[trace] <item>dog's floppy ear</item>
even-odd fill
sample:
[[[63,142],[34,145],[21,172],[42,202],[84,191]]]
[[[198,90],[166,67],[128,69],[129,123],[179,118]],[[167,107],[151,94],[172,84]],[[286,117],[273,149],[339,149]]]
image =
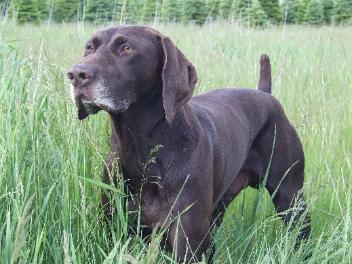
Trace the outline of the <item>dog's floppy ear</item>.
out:
[[[171,123],[175,117],[176,111],[190,99],[193,93],[197,79],[196,71],[194,67],[181,52],[176,47],[168,37],[161,37],[161,44],[163,52],[162,84],[163,88],[162,94],[163,98],[163,104],[167,122]]]

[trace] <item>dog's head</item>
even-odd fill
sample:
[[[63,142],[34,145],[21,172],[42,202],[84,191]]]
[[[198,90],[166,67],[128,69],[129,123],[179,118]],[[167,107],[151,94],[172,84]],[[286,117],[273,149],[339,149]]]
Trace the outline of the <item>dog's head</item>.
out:
[[[168,38],[163,36],[158,32],[150,28],[138,26],[122,26],[109,28],[95,33],[87,43],[85,49],[84,58],[66,73],[71,83],[71,89],[72,97],[78,109],[78,118],[82,119],[103,109],[113,114],[118,114],[124,112],[133,104],[144,98],[162,87],[162,97],[166,120],[171,123],[177,110],[189,100],[192,95],[197,79],[196,71],[193,66]]]

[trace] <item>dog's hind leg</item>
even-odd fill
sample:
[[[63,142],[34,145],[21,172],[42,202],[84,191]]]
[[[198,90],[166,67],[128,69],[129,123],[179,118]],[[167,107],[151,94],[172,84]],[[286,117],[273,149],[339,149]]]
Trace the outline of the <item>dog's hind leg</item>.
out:
[[[277,122],[276,131],[276,137],[275,144],[270,152],[273,150],[271,162],[267,161],[270,167],[268,178],[266,183],[266,187],[271,195],[273,201],[277,211],[281,216],[285,223],[288,224],[291,222],[295,225],[299,224],[303,224],[302,228],[300,232],[299,239],[303,239],[308,237],[310,233],[310,218],[306,211],[307,207],[303,195],[302,191],[304,179],[304,155],[302,146],[297,134],[291,125],[283,122]]]
[[[302,193],[304,178],[304,155],[301,143],[295,130],[290,124],[281,109],[278,107],[273,118],[264,128],[252,144],[252,148],[250,152],[249,166],[259,172],[260,177],[259,182],[259,187],[262,183],[270,193],[277,212],[279,213],[286,224],[292,222],[292,226],[300,223],[304,223],[299,236],[300,239],[307,238],[310,233],[310,218],[306,211],[307,206]]]
[[[299,239],[305,239],[309,236],[310,232],[310,218],[306,211],[307,210],[307,206],[303,196],[302,190],[303,178],[303,169],[302,165],[296,165],[301,168],[294,169],[295,164],[291,168],[292,172],[288,170],[284,175],[285,178],[278,184],[272,184],[268,181],[267,188],[273,200],[276,210],[280,215],[285,223],[289,225],[292,221],[292,224],[297,224],[301,223],[303,227],[300,231]]]

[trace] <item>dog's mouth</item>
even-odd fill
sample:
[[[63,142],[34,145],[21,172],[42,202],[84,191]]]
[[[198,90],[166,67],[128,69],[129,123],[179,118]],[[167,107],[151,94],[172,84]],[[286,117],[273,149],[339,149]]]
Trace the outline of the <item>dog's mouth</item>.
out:
[[[84,99],[78,99],[77,98],[76,103],[78,110],[78,119],[81,120],[82,120],[90,115],[88,114],[95,114],[99,112],[99,111],[103,109],[101,108],[92,102]]]
[[[71,97],[76,106],[78,110],[78,119],[83,120],[91,114],[95,114],[102,110],[106,111],[110,114],[119,114],[127,110],[129,106],[129,99],[119,98],[117,99],[110,95],[109,91],[109,87],[106,86],[106,82],[101,79],[94,82],[87,85],[76,87],[71,84]]]
[[[76,105],[78,109],[78,119],[81,120],[85,119],[87,117],[91,114],[95,114],[99,112],[100,110],[104,110],[109,113],[114,114],[118,114],[127,110],[128,106],[128,104],[124,101],[118,104],[114,105],[105,104],[104,102],[97,102],[84,99],[77,99],[76,101]]]
[[[78,115],[78,119],[81,120],[82,120],[91,114],[93,115],[99,112],[102,108],[101,108],[92,102],[84,99],[80,100],[77,100]]]

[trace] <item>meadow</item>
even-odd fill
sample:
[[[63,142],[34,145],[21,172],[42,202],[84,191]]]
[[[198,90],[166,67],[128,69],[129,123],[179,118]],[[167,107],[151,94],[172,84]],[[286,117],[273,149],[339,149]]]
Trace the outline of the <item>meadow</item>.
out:
[[[75,108],[70,99],[68,84],[65,78],[65,70],[81,58],[85,42],[96,29],[104,27],[79,23],[69,24],[16,25],[13,21],[0,21],[0,263],[174,263],[173,257],[158,249],[158,234],[147,244],[138,236],[128,237],[128,218],[123,201],[123,183],[119,184],[113,193],[117,213],[109,225],[104,224],[100,203],[101,192],[108,187],[100,182],[104,160],[108,152],[110,129],[108,115],[102,112],[82,122],[78,121]],[[260,30],[241,27],[223,21],[199,27],[192,25],[170,24],[153,26],[172,39],[196,67],[199,79],[196,90],[196,95],[220,87],[257,87],[259,58],[263,52],[271,57],[273,80],[273,94],[282,104],[289,118],[296,128],[304,144],[306,167],[304,190],[312,220],[312,236],[295,248],[296,232],[289,232],[277,215],[269,196],[265,190],[246,189],[233,202],[226,215],[223,225],[214,234],[217,251],[215,257],[217,263],[352,263],[352,58],[351,53],[352,27],[330,27],[280,26]]]

